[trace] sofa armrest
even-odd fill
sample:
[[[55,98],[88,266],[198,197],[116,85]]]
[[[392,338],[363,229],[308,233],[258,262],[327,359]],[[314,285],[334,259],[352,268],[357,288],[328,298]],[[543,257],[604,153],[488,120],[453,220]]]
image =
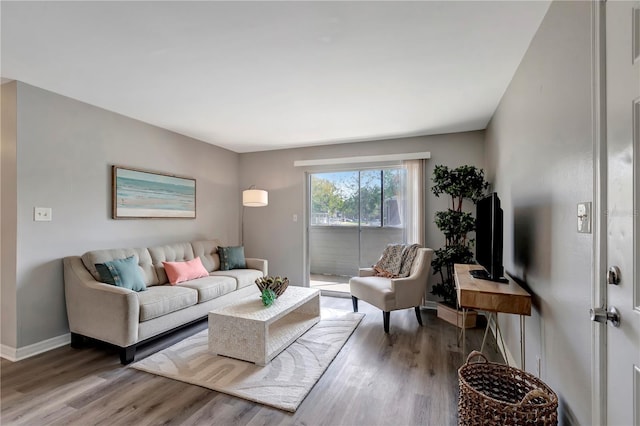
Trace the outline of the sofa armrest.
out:
[[[268,262],[266,259],[252,258],[247,258],[245,259],[246,263],[246,267],[249,269],[255,269],[261,271],[265,277],[268,275]]]
[[[359,271],[359,276],[361,277],[374,276],[375,274],[375,270],[372,268],[360,268]]]
[[[98,339],[125,348],[138,342],[139,304],[137,293],[131,290],[114,286],[96,281],[84,265],[80,257],[74,256],[63,258],[64,270],[65,294],[69,327],[71,332]]]

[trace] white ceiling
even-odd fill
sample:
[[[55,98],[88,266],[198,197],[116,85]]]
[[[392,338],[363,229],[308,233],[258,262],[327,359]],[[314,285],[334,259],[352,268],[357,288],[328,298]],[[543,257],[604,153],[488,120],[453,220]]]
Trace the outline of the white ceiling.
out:
[[[485,129],[548,8],[548,1],[370,2],[361,1],[325,2],[190,2],[168,1],[114,2],[1,2],[1,77],[21,81],[238,152],[249,152],[282,148]]]

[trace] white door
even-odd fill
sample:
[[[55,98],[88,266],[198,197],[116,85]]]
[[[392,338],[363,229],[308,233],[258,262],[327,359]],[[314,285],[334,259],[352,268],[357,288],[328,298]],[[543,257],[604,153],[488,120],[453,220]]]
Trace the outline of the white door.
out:
[[[638,211],[640,207],[640,152],[640,1],[606,1],[606,19],[607,173],[607,267],[619,267],[619,284],[608,284],[606,289],[607,305],[619,309],[620,323],[617,328],[609,320],[606,330],[606,419],[608,425],[640,425],[640,269],[637,264],[640,253],[640,239]]]

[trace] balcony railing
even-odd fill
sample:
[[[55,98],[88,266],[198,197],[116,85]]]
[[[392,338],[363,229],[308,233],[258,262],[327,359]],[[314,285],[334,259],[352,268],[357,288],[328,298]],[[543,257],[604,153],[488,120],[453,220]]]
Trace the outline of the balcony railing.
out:
[[[376,263],[387,244],[396,243],[401,243],[403,239],[404,229],[397,227],[381,227],[333,226],[310,226],[309,242],[310,252],[310,274],[323,274],[345,276],[356,276],[359,267],[369,267]]]

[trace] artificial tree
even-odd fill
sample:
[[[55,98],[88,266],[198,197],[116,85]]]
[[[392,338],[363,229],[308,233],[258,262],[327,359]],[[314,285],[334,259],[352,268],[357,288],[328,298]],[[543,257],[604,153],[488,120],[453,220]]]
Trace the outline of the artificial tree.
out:
[[[475,220],[471,213],[463,211],[463,201],[467,199],[475,203],[484,196],[489,185],[484,176],[484,171],[474,166],[466,165],[451,169],[443,165],[436,165],[432,179],[434,183],[432,191],[436,198],[443,194],[450,197],[451,205],[446,211],[436,212],[435,219],[436,226],[445,234],[445,246],[435,251],[435,256],[431,263],[434,274],[439,274],[441,281],[432,287],[431,293],[442,298],[445,304],[456,306],[456,294],[453,275],[453,264],[458,263],[472,263],[474,258],[471,248],[473,241],[467,238],[469,232],[475,231]]]

